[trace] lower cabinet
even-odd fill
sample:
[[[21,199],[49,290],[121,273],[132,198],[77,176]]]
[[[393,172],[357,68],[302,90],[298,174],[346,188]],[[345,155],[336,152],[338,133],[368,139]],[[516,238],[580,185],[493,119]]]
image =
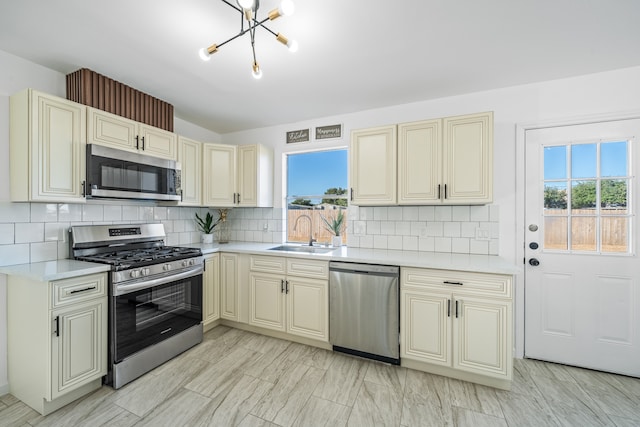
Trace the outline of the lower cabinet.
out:
[[[43,282],[20,276],[9,276],[7,292],[8,344],[8,364],[10,391],[14,396],[44,415],[54,411],[87,393],[101,386],[101,379],[107,372],[107,315],[108,311],[106,274],[102,273],[55,281]]]
[[[205,255],[204,260],[203,287],[203,325],[205,329],[212,323],[220,318],[220,254],[216,253],[215,254]]]
[[[402,269],[401,294],[401,358],[425,363],[425,371],[430,366],[449,368],[456,371],[434,371],[443,374],[459,372],[505,381],[493,385],[507,387],[512,378],[512,276],[406,268]]]
[[[238,261],[238,255],[233,253],[221,253],[220,256],[220,317],[229,320],[238,321]]]
[[[328,342],[328,263],[324,261],[297,259],[290,259],[279,257],[251,256],[249,279],[249,324],[321,341]]]

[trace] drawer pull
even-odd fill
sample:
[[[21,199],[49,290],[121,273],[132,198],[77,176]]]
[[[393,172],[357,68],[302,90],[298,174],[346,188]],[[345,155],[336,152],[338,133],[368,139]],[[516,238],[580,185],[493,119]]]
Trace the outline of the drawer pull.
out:
[[[443,283],[448,285],[452,285],[463,286],[463,283],[461,282],[448,281],[444,281]]]
[[[76,289],[69,292],[70,294],[74,294],[88,291],[93,290],[97,289],[96,288],[94,285],[93,287],[89,287],[81,289]]]

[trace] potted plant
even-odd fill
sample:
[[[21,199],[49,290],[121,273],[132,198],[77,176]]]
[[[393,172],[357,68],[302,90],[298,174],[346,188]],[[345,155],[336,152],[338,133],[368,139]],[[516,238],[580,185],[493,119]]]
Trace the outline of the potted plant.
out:
[[[213,220],[213,217],[210,212],[207,212],[204,221],[197,213],[195,214],[197,227],[202,231],[201,242],[207,244],[213,243],[213,232],[216,225],[220,222],[220,218],[216,221]]]
[[[338,247],[342,245],[342,240],[341,233],[343,229],[344,225],[344,214],[342,210],[339,210],[338,214],[333,218],[329,220],[321,215],[321,217],[326,226],[326,229],[333,233],[334,237],[332,239],[332,246]]]

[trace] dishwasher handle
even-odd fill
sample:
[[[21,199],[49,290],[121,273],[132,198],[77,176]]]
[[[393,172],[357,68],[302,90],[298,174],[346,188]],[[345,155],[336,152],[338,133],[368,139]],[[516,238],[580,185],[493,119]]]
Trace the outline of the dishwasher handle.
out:
[[[333,271],[345,273],[358,274],[368,274],[378,276],[399,276],[399,267],[397,266],[366,264],[341,262],[329,262],[329,272]]]

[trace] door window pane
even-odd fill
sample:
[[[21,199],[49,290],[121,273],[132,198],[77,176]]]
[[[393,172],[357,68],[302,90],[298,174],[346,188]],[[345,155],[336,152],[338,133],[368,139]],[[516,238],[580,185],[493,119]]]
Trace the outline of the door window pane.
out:
[[[568,228],[568,218],[565,216],[559,216],[555,217],[544,217],[544,249],[551,250],[568,250],[568,236],[567,232]]]
[[[553,147],[544,147],[544,180],[567,179],[567,146],[555,146]]]
[[[588,213],[588,212],[575,212],[587,209],[587,210],[591,210],[595,209],[597,200],[596,187],[596,181],[575,181],[572,183],[571,200],[571,206],[574,214]],[[589,213],[593,213],[593,211],[589,212]]]
[[[571,178],[593,178],[597,176],[597,172],[596,168],[597,164],[596,158],[597,152],[597,144],[579,144],[571,146]]]
[[[596,237],[597,233],[596,226],[596,217],[581,217],[573,216],[571,219],[571,249],[575,251],[596,251],[597,248],[596,243]]]
[[[606,179],[601,181],[601,206],[604,214],[614,214],[627,213],[628,185],[628,180],[618,180]]]
[[[601,219],[601,244],[603,252],[618,253],[627,253],[629,250],[628,235],[629,217],[607,216],[608,217],[603,216]]]
[[[545,183],[544,194],[544,201],[545,215],[566,215],[567,201],[567,185],[565,181],[561,183]]]

